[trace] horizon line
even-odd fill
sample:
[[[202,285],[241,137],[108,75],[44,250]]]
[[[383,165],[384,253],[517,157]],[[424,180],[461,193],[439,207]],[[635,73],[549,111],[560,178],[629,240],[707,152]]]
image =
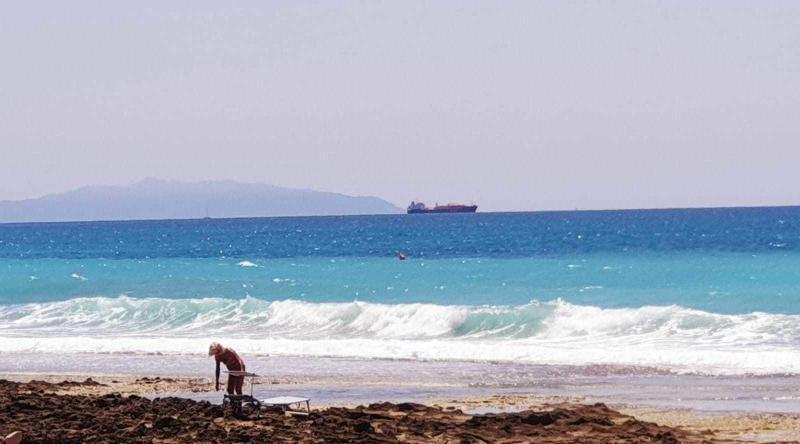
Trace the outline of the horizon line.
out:
[[[392,217],[401,216],[418,218],[441,217],[473,217],[484,214],[515,214],[538,213],[587,213],[610,212],[665,211],[690,210],[714,210],[727,209],[734,210],[786,208],[800,208],[800,203],[791,205],[748,205],[726,206],[692,207],[656,207],[634,208],[584,209],[574,209],[570,210],[558,209],[526,210],[485,211],[473,213],[421,214],[393,213],[358,214],[347,214],[333,215],[329,214],[309,215],[248,216],[180,218],[128,219],[69,220],[59,221],[33,221],[11,222],[0,222],[0,226],[7,225],[61,224],[102,223],[162,222],[242,220],[247,219],[277,219],[300,218],[326,218],[359,217],[372,217],[381,216]]]

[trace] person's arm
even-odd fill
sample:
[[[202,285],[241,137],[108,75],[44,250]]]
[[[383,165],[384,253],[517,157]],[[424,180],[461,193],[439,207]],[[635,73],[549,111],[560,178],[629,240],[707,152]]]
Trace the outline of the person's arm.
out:
[[[218,391],[219,391],[219,387],[220,367],[220,361],[215,359],[216,363],[216,370],[215,375],[216,373],[215,384],[215,390]]]

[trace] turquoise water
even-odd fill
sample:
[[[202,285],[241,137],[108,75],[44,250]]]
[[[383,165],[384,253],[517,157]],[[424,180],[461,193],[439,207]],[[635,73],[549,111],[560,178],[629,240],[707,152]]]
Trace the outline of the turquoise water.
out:
[[[677,370],[719,373],[800,373],[800,208],[779,208],[385,216],[114,222],[0,225],[0,336],[11,339],[0,352],[62,351],[66,346],[80,352],[149,352],[180,353],[201,349],[210,337],[234,340],[251,353],[417,359],[502,360],[537,363],[651,365]],[[396,259],[401,250],[409,259]]]
[[[673,254],[655,253],[630,255],[601,253],[561,257],[507,258],[451,258],[429,259],[413,257],[405,261],[383,257],[224,258],[78,259],[0,259],[0,296],[5,303],[56,301],[83,296],[184,298],[205,297],[241,298],[248,295],[265,300],[295,299],[317,302],[346,302],[356,300],[385,303],[486,304],[518,305],[537,300],[563,299],[572,303],[612,308],[670,304],[722,313],[746,313],[755,311],[798,314],[800,254],[767,252],[758,254],[677,252]],[[253,266],[239,265],[246,260]]]

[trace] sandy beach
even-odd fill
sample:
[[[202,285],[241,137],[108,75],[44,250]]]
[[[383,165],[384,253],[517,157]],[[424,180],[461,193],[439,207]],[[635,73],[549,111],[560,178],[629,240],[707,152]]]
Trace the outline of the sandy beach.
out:
[[[379,403],[355,407],[329,407],[313,411],[310,416],[297,418],[277,412],[268,412],[258,419],[239,419],[228,416],[221,406],[186,398],[170,397],[150,399],[134,394],[124,394],[113,391],[113,386],[93,379],[81,381],[66,380],[56,383],[41,381],[20,382],[0,381],[2,434],[21,429],[28,443],[76,442],[425,442],[704,442],[710,435],[640,421],[610,409],[604,405],[563,405],[512,413],[469,415],[457,409],[428,406],[410,403]],[[155,385],[150,379],[138,378],[138,380],[117,383],[123,388],[138,384],[140,393]],[[164,383],[175,388],[196,382],[170,379]]]
[[[19,429],[25,433],[25,442],[38,443],[74,442],[449,442],[717,442],[798,442],[800,438],[800,416],[783,414],[703,414],[686,410],[646,409],[587,402],[583,399],[548,396],[516,396],[502,395],[431,401],[424,404],[383,402],[364,405],[327,405],[316,403],[310,417],[290,417],[277,412],[268,412],[260,419],[236,419],[217,403],[196,399],[213,394],[211,380],[203,377],[108,375],[95,376],[52,374],[47,375],[7,374],[0,382],[0,435]]]

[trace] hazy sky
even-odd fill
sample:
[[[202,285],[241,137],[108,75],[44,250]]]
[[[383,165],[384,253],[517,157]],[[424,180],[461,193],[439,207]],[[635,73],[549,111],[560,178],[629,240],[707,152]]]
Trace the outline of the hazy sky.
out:
[[[534,1],[510,2],[430,1],[301,2],[161,1],[124,2],[5,2],[0,13],[0,199],[20,199],[92,184],[128,184],[146,177],[186,180],[227,179],[380,196],[404,207],[410,200],[475,202],[486,210],[506,210],[776,204],[800,204],[800,1]]]

